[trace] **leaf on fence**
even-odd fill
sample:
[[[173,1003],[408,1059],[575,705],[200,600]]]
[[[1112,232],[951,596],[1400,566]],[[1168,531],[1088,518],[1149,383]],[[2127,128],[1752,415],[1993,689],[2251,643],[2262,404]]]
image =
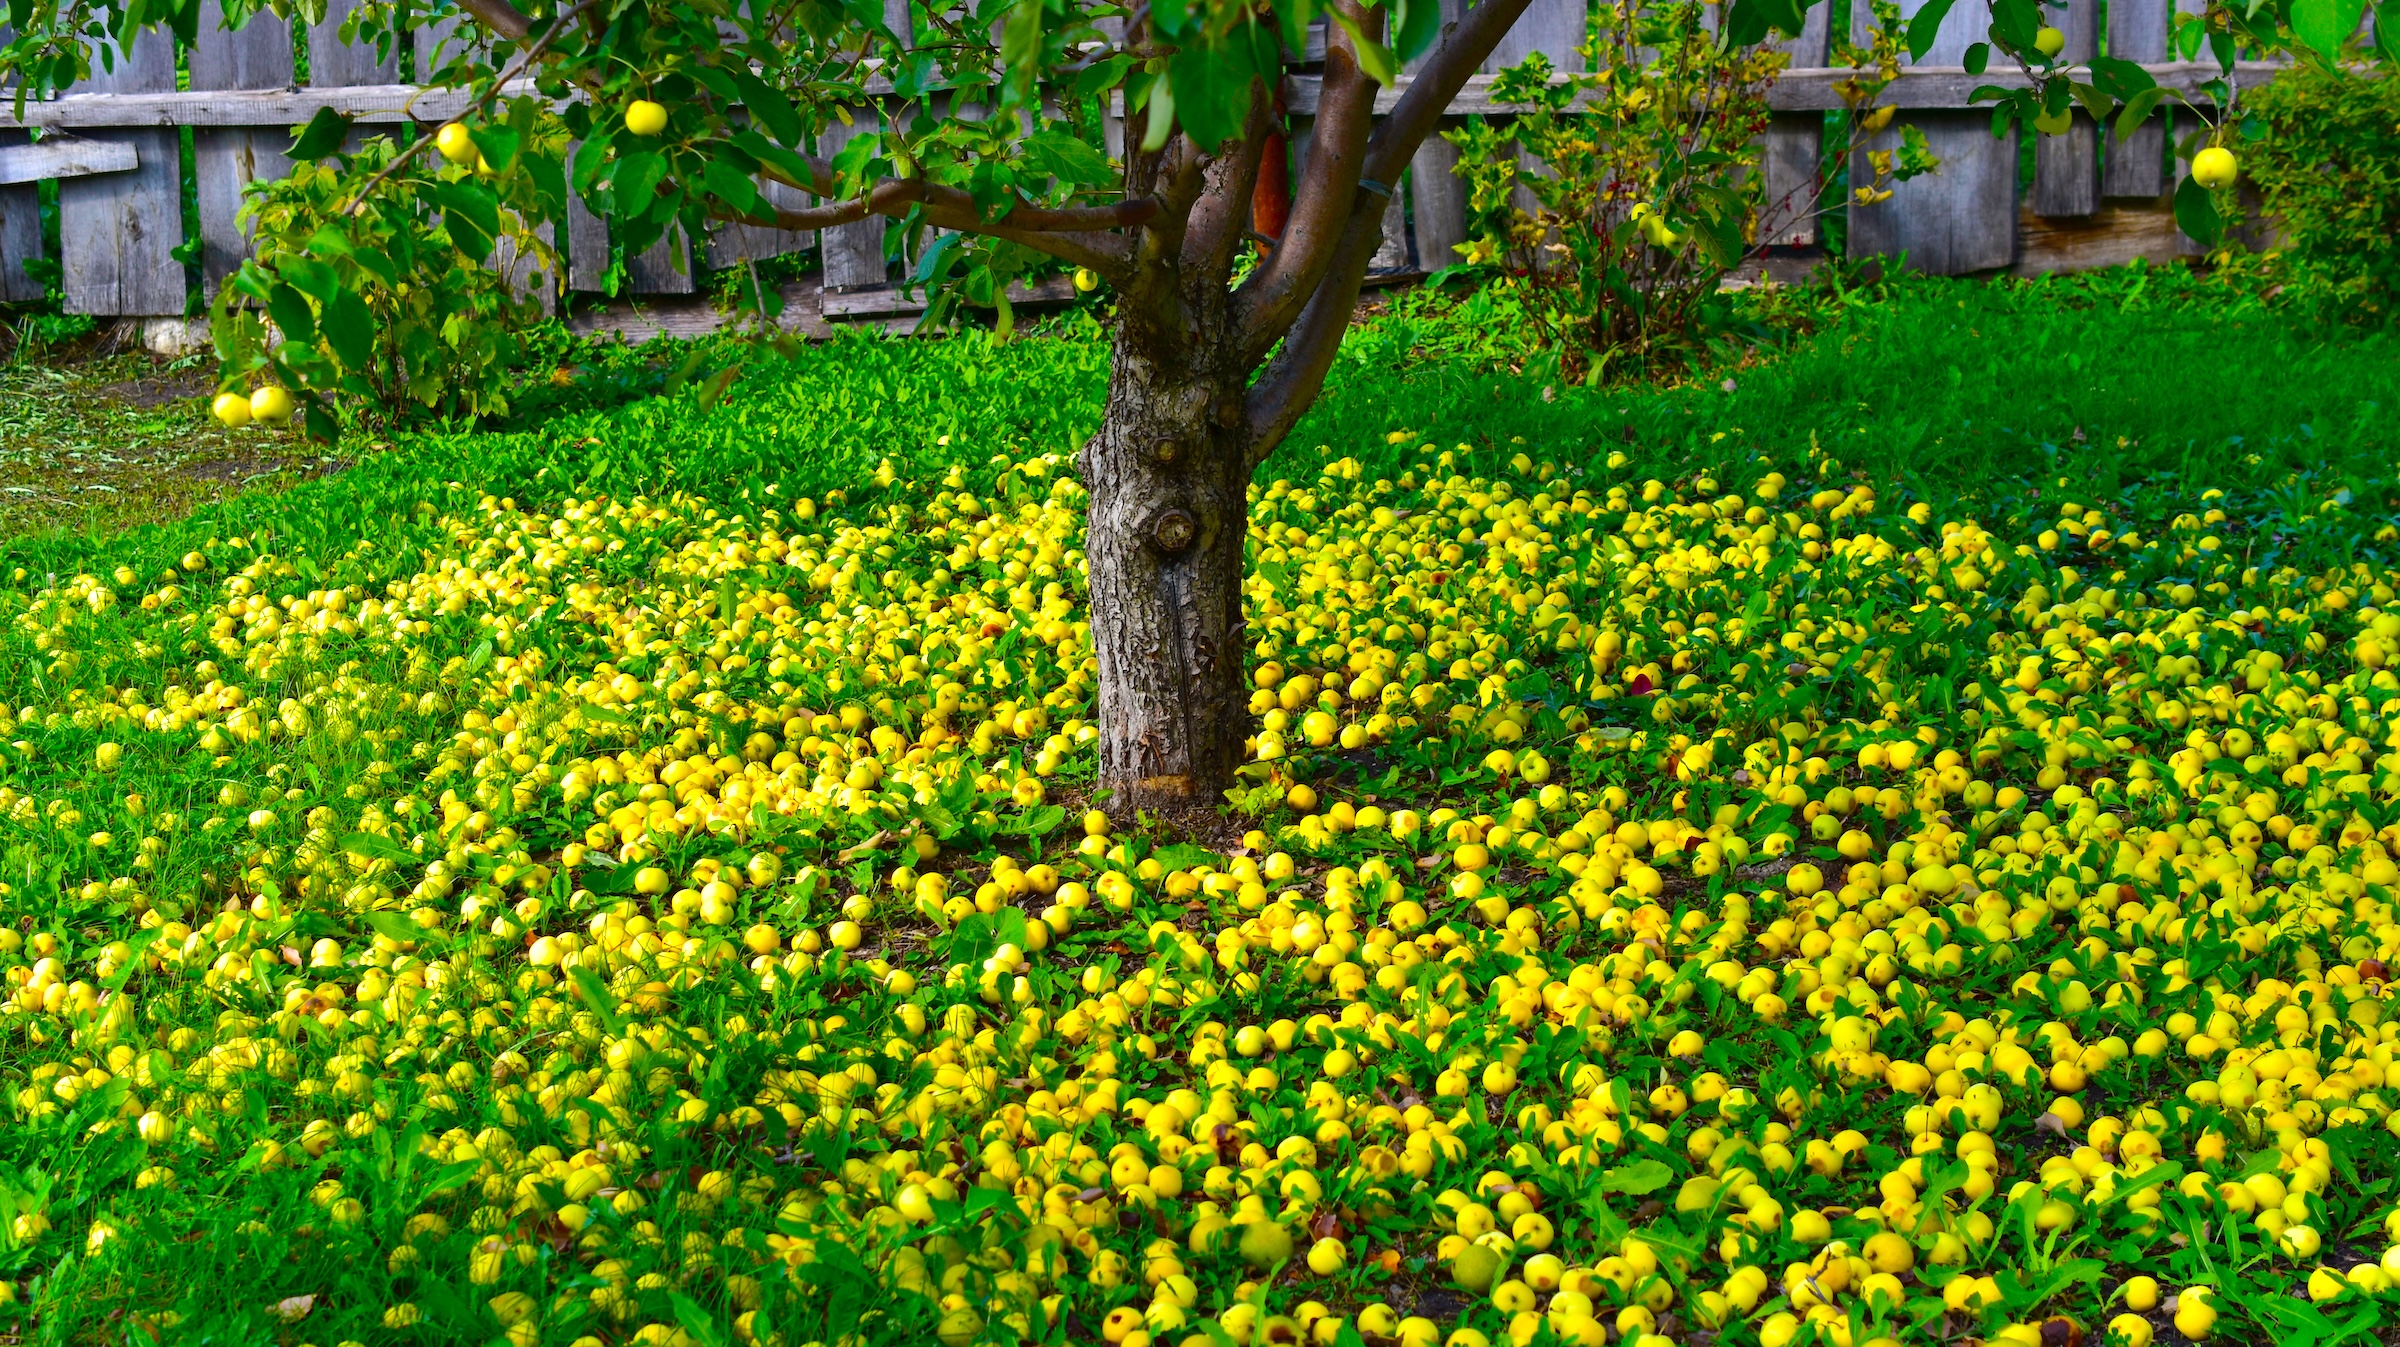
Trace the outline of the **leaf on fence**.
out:
[[[2156,81],[2140,64],[2118,58],[2101,56],[2093,58],[2089,63],[2093,78],[2092,86],[2116,101],[2126,101],[2143,92],[2157,89]]]
[[[490,189],[472,181],[437,183],[427,193],[443,214],[445,228],[454,246],[480,263],[491,254],[500,229],[498,199]]]
[[[1941,25],[1953,7],[1955,0],[1926,0],[1925,4],[1909,19],[1906,32],[1907,47],[1912,61],[1921,61],[1936,43]]]
[[[706,190],[739,215],[751,215],[760,209],[760,196],[754,181],[738,167],[721,157],[708,159],[704,169],[703,179]]]
[[[1046,128],[1025,138],[1020,145],[1027,166],[1037,172],[1051,175],[1066,183],[1081,184],[1103,182],[1110,171],[1106,152],[1060,128]]]
[[[517,131],[504,125],[484,124],[474,128],[471,133],[474,144],[485,162],[496,172],[506,171],[515,163],[521,144],[521,137]]]
[[[2206,248],[2214,248],[2221,239],[2224,225],[2210,192],[2194,178],[2186,177],[2177,188],[2174,199],[2174,212],[2177,223],[2184,233]]]
[[[308,343],[314,340],[316,330],[314,314],[303,295],[290,284],[278,282],[269,287],[266,301],[269,315],[286,341]]]
[[[2330,61],[2338,58],[2347,39],[2357,31],[2365,10],[2365,0],[2292,0],[2290,10],[2292,31],[2300,41]]]
[[[2154,86],[2135,94],[2127,100],[2117,115],[2115,134],[2119,141],[2127,139],[2146,117],[2155,109],[2165,96],[2165,90]]]
[[[1428,49],[1439,35],[1441,19],[1439,0],[1395,0],[1391,29],[1395,54],[1403,62],[1411,60]]]
[[[336,291],[321,315],[320,326],[337,359],[348,373],[364,372],[372,363],[376,328],[374,319],[364,300],[353,290],[345,288]]]
[[[1764,41],[1771,29],[1787,36],[1797,36],[1804,22],[1803,5],[1796,0],[1736,0],[1727,22],[1727,39],[1732,46],[1752,46]]]
[[[291,159],[302,162],[316,161],[331,155],[345,143],[351,128],[351,119],[328,108],[320,108],[306,125],[295,134],[289,153]]]

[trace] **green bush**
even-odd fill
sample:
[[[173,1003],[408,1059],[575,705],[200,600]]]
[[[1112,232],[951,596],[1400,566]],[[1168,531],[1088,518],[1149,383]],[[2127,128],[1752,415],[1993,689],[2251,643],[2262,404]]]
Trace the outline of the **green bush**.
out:
[[[1759,201],[1757,137],[1768,121],[1764,94],[1785,58],[1759,49],[1727,48],[1707,27],[1698,3],[1629,0],[1601,6],[1584,53],[1590,73],[1556,72],[1538,51],[1494,81],[1494,100],[1530,109],[1508,120],[1471,119],[1448,137],[1461,148],[1460,172],[1470,186],[1470,265],[1490,269],[1502,290],[1517,300],[1568,378],[1592,381],[1682,362],[1721,279],[1746,253]]]
[[[2262,193],[2265,211],[2277,221],[2284,243],[2280,250],[2241,261],[2240,266],[2281,280],[2288,298],[2319,306],[2348,321],[2387,323],[2400,313],[2400,186],[2400,81],[2298,65],[2287,69],[2255,93],[2249,107],[2252,135],[2245,168]]]

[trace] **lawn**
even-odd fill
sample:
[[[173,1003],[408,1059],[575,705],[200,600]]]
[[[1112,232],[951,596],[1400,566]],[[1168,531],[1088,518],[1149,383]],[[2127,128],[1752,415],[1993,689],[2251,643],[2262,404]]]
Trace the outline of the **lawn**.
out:
[[[2330,1341],[2400,1326],[2400,1150],[2388,964],[2400,954],[2398,362],[2387,336],[2295,331],[2274,309],[2175,271],[2028,285],[1905,282],[1885,293],[1756,303],[1705,374],[1670,386],[1563,387],[1490,297],[1403,298],[1355,333],[1324,401],[1258,476],[1248,581],[1256,737],[1219,829],[1184,835],[1091,809],[1093,684],[1072,451],[1097,420],[1107,351],[1083,318],[1031,340],[840,341],[750,362],[706,408],[678,353],[580,352],[499,430],[399,436],[219,500],[155,497],[155,524],[102,510],[0,542],[0,1072],[0,1332],[28,1342],[534,1343],[1601,1343]],[[163,452],[301,463],[289,439],[214,432],[174,405],[143,414]]]

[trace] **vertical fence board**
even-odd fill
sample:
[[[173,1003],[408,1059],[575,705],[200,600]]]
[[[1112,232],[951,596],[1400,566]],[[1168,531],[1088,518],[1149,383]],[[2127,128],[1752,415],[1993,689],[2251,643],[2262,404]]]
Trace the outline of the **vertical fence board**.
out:
[[[46,256],[40,226],[38,186],[33,183],[0,185],[0,302],[31,302],[43,299],[44,285],[24,269],[27,263]],[[30,136],[20,131],[0,131],[0,148],[29,144]],[[0,23],[0,45],[13,39],[13,30]]]
[[[223,280],[237,271],[250,250],[250,235],[237,221],[245,186],[252,182],[277,179],[289,172],[287,128],[197,128],[194,134],[195,191],[200,234],[203,299],[212,300]],[[237,31],[225,30],[221,0],[203,0],[196,41],[189,55],[190,86],[194,91],[279,89],[291,85],[294,73],[292,40],[287,22],[270,11],[259,10]]]
[[[1413,221],[1412,240],[1417,266],[1429,273],[1460,262],[1459,247],[1466,242],[1466,185],[1457,175],[1458,151],[1443,135],[1460,124],[1459,119],[1444,117],[1427,137],[1412,159],[1408,177],[1408,200]],[[1444,36],[1465,16],[1464,0],[1441,0],[1441,29]],[[1409,63],[1413,74],[1440,44]]]
[[[62,180],[58,189],[65,311],[116,316],[180,316],[188,299],[184,265],[172,255],[181,242],[179,137],[173,129],[89,132],[88,139],[132,144],[139,163],[133,170]],[[175,89],[175,55],[172,34],[154,29],[140,34],[129,53],[117,53],[113,70],[98,69],[76,92],[166,92]]]
[[[819,231],[824,287],[827,292],[842,293],[880,288],[889,283],[884,251],[886,220],[874,216]],[[872,107],[852,107],[853,125],[830,125],[819,135],[819,157],[831,158],[856,135],[875,133],[879,127],[878,114]]]
[[[691,256],[681,224],[677,223],[655,243],[640,253],[628,257],[626,264],[627,289],[636,294],[683,294],[695,292],[696,286]]]
[[[871,216],[863,220],[819,231],[825,291],[838,293],[877,289],[890,284],[884,252],[888,220]],[[854,136],[879,132],[882,113],[873,106],[851,108],[852,126],[830,125],[819,136],[818,154],[828,159]],[[905,46],[913,43],[913,22],[907,0],[884,0],[884,22]]]
[[[445,0],[428,0],[415,6],[426,16],[420,25],[410,33],[415,81],[424,84],[444,64],[481,37],[482,30],[467,19]]]
[[[1482,68],[1493,73],[1514,66],[1538,50],[1549,58],[1554,69],[1577,72],[1585,68],[1581,50],[1586,38],[1587,9],[1584,0],[1532,0],[1516,23],[1501,39]]]
[[[1892,198],[1869,206],[1849,203],[1849,246],[1853,256],[1905,254],[1908,267],[1928,274],[1953,275],[2004,267],[2013,263],[2016,243],[2018,158],[2016,131],[1995,140],[1989,111],[1911,111],[1906,118],[1922,130],[1933,154],[1943,162],[1938,172],[1898,185]],[[1959,66],[1969,44],[1982,39],[1989,22],[1986,6],[1962,4],[1949,11],[1923,64]],[[1863,155],[1873,149],[1897,149],[1901,130],[1895,125],[1864,147],[1852,171],[1853,183],[1865,180]],[[1866,5],[1853,8],[1853,40],[1864,44],[1871,23]],[[1903,17],[1920,7],[1920,0],[1902,0]]]
[[[566,208],[567,245],[565,258],[567,289],[579,292],[599,292],[603,290],[610,261],[609,239],[605,223],[570,186]],[[581,142],[570,142],[567,154],[570,170],[574,156]]]
[[[38,185],[27,183],[0,186],[0,302],[30,302],[42,299],[45,287],[24,269],[26,263],[45,256],[39,217]],[[23,145],[30,139],[23,131],[0,131],[0,147]]]
[[[2082,217],[2098,212],[2101,200],[2099,128],[2079,106],[2072,113],[2069,127],[2063,135],[2039,135],[2035,146],[2036,166],[2030,203],[2035,214],[2047,217]],[[2070,62],[2088,62],[2096,53],[2099,0],[2069,0],[2067,12],[2057,20],[2067,40],[2062,56]]]
[[[324,21],[308,29],[309,81],[312,87],[346,87],[397,83],[399,76],[398,50],[379,55],[374,43],[345,43],[339,34],[342,24],[365,0],[328,0]]]
[[[1804,246],[1817,243],[1817,190],[1822,155],[1825,117],[1822,113],[1772,113],[1761,144],[1763,185],[1758,238],[1767,245]],[[1795,38],[1775,40],[1767,44],[1787,56],[1791,67],[1816,67],[1826,63],[1829,44],[1830,4],[1813,4],[1805,11],[1802,31]]]
[[[770,226],[741,223],[721,223],[713,229],[706,243],[708,266],[722,268],[752,260],[770,258],[804,250],[811,245],[811,231],[788,230]],[[764,203],[771,207],[786,209],[804,209],[808,199],[805,193],[778,182],[762,180],[759,185]]]
[[[2120,142],[2111,130],[2107,141],[2103,172],[2103,196],[2157,198],[2168,188],[2164,167],[2166,110],[2162,107]],[[2169,0],[2109,0],[2108,46],[2112,57],[2146,63],[2165,61],[2169,38]]]

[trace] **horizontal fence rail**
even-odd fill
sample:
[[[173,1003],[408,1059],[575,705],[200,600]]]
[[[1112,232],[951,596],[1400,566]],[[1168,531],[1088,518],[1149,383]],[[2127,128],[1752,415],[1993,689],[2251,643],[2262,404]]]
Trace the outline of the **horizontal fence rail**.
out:
[[[0,102],[0,301],[39,299],[43,290],[25,264],[44,257],[35,184],[58,183],[60,284],[69,312],[159,319],[195,312],[249,252],[238,218],[245,185],[285,174],[290,131],[326,109],[356,119],[362,135],[451,120],[470,106],[467,92],[404,82],[399,56],[339,42],[341,21],[360,0],[331,0],[326,19],[299,36],[310,56],[306,86],[295,82],[294,35],[269,12],[234,33],[223,29],[220,0],[205,0],[198,42],[180,54],[165,33],[146,34],[104,74],[50,101]],[[2023,182],[2016,133],[1992,137],[1990,108],[1970,102],[1976,88],[2024,86],[2015,69],[1969,75],[1958,62],[1979,33],[1981,5],[1956,6],[1924,63],[1906,66],[1876,100],[1902,114],[1869,148],[1896,145],[1902,125],[1922,129],[1944,166],[1869,207],[1844,202],[1852,253],[1904,255],[1911,268],[1936,274],[2067,271],[2190,254],[2167,204],[2182,171],[2166,154],[2174,111],[2160,112],[2121,144],[2079,111],[2068,134],[2038,140],[2030,183]],[[615,266],[604,221],[571,199],[557,245],[563,274],[536,283],[544,303],[609,286],[672,312],[632,320],[631,332],[696,330],[714,319],[696,292],[696,271],[816,250],[819,266],[785,311],[795,327],[835,320],[900,321],[922,310],[922,298],[900,287],[881,218],[807,232],[731,223],[696,241],[675,234]],[[1813,263],[1820,240],[1812,189],[1827,145],[1826,114],[1845,107],[1838,89],[1859,72],[1828,64],[1827,6],[1815,6],[1802,35],[1773,44],[1792,62],[1765,93],[1771,123],[1761,140],[1769,271],[1796,274]],[[1377,279],[1422,275],[1454,262],[1467,227],[1454,147],[1436,137],[1420,151],[1388,211]],[[1536,0],[1447,110],[1451,118],[1522,111],[1490,98],[1497,72],[1539,51],[1560,71],[1580,70],[1587,0]],[[2167,60],[2172,16],[2198,0],[2109,0],[2107,48],[2198,103],[2217,66]],[[1322,25],[1284,87],[1295,167],[1305,154],[1319,99]],[[2101,0],[2070,0],[2062,18],[2070,59],[2089,59],[2098,44]],[[424,73],[475,31],[454,18],[416,31],[411,65]],[[181,190],[186,173],[196,186],[199,248],[186,246]],[[1056,281],[1011,291],[1025,302],[1064,299],[1071,291]],[[872,127],[884,89],[870,82],[851,121]],[[2272,77],[2273,63],[2242,62],[2235,77],[2244,87]],[[1375,104],[1387,114],[1414,77],[1405,70]],[[768,199],[786,207],[808,204],[795,189],[767,183]],[[830,154],[853,127],[832,127],[816,148]],[[1110,151],[1121,151],[1121,123],[1109,118]],[[1464,14],[1462,0],[1444,0],[1446,22]],[[906,32],[904,0],[884,2]],[[503,88],[504,97],[533,91],[530,80]],[[179,55],[189,78],[176,88]]]

